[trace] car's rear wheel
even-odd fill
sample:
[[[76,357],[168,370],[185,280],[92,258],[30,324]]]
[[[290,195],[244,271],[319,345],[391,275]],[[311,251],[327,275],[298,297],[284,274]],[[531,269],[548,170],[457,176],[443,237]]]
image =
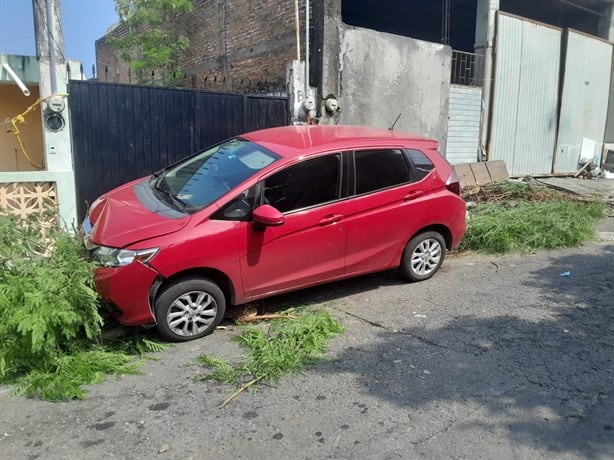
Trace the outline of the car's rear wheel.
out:
[[[433,231],[429,231],[417,235],[409,241],[404,250],[399,271],[403,277],[410,281],[421,281],[430,278],[440,267],[444,260],[446,247],[445,241],[443,237],[440,233]]]
[[[212,281],[202,278],[186,278],[168,286],[160,293],[155,302],[154,306],[158,330],[163,337],[171,341],[182,342],[200,338],[212,332],[224,316],[226,302],[222,290]]]

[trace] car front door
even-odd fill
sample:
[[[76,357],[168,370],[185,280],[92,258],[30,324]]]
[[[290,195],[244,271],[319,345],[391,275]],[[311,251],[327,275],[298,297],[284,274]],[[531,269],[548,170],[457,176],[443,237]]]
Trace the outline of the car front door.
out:
[[[343,171],[341,154],[329,154],[292,165],[266,178],[262,184],[264,201],[284,214],[283,225],[260,228],[252,223],[246,225],[246,242],[240,262],[245,298],[264,295],[310,285],[343,275],[346,244],[346,228],[341,197]]]

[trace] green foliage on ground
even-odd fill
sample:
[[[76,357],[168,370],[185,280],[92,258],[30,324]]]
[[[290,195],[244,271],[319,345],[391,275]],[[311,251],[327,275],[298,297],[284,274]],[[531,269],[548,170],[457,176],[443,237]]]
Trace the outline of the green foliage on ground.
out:
[[[292,319],[277,320],[269,324],[266,330],[261,327],[252,325],[246,326],[241,335],[235,339],[247,352],[243,360],[236,365],[225,360],[204,355],[199,358],[200,363],[214,370],[196,379],[198,380],[215,380],[223,383],[237,385],[238,389],[223,405],[247,388],[259,382],[277,382],[285,374],[298,372],[309,365],[325,358],[328,341],[343,331],[341,324],[333,320],[326,311],[306,314]]]
[[[72,399],[84,399],[87,393],[82,386],[86,384],[94,384],[103,382],[108,375],[135,374],[139,373],[140,362],[135,362],[134,356],[115,351],[110,351],[101,346],[95,346],[79,351],[78,349],[69,354],[59,355],[53,359],[50,365],[37,365],[16,380],[15,384],[14,393],[18,395],[25,395],[51,401],[58,401]]]
[[[150,341],[138,340],[118,345],[103,345],[100,338],[103,321],[98,309],[98,300],[92,281],[93,264],[83,257],[82,246],[74,237],[51,228],[46,229],[43,237],[39,223],[0,215],[0,383],[13,383],[16,393],[51,400],[64,400],[85,397],[82,385],[101,382],[107,374],[137,373],[139,364],[134,355],[142,351],[155,351],[158,345]]]
[[[597,224],[604,214],[604,207],[602,203],[573,201],[568,199],[551,199],[544,201],[532,201],[525,191],[524,195],[514,195],[522,199],[482,203],[471,209],[466,233],[459,249],[490,253],[529,252],[538,249],[551,249],[577,246],[595,239]],[[520,194],[522,190],[511,190]]]
[[[186,35],[182,34],[179,27],[179,19],[192,11],[193,7],[191,0],[115,0],[116,10],[120,18],[120,24],[124,26],[127,32],[116,36],[112,36],[108,39],[111,46],[119,50],[121,58],[129,63],[139,83],[151,83],[152,72],[159,77],[154,81],[164,84],[168,83],[174,75],[182,71],[178,66],[178,58],[180,53],[189,47],[189,41]]]

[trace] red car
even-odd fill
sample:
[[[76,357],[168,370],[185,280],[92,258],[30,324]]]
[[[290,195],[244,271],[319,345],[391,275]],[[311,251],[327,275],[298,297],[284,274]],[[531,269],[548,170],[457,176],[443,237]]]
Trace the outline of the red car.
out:
[[[95,200],[83,225],[86,245],[101,265],[95,272],[96,289],[123,325],[156,324],[164,338],[182,342],[208,335],[222,319],[227,306],[242,304],[280,293],[363,274],[395,268],[411,282],[430,278],[441,267],[446,249],[456,248],[465,232],[465,204],[459,196],[459,181],[452,168],[437,151],[438,142],[397,131],[351,126],[290,126],[252,132],[226,141],[198,153],[155,174],[118,187]]]

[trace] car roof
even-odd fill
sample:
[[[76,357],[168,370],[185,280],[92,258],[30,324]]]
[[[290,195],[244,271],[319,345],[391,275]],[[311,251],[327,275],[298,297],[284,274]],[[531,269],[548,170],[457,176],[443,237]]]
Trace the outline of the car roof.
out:
[[[382,147],[403,147],[429,149],[437,149],[438,145],[437,141],[416,135],[395,130],[362,126],[336,125],[295,125],[259,130],[244,134],[241,137],[257,143],[283,157],[292,157],[333,150],[343,150],[357,148]]]

